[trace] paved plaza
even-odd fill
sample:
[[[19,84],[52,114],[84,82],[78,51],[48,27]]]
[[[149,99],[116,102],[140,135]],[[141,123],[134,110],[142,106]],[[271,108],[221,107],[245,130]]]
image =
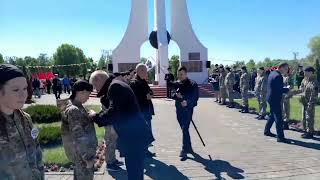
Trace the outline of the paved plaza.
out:
[[[173,180],[188,179],[202,180],[211,179],[271,179],[284,180],[289,179],[320,180],[320,137],[313,140],[305,140],[300,138],[300,133],[289,131],[285,132],[287,138],[291,139],[292,144],[285,144],[277,143],[276,139],[263,136],[263,129],[266,122],[254,119],[255,116],[250,114],[240,114],[238,110],[226,108],[215,104],[211,98],[204,98],[199,100],[199,104],[195,110],[194,116],[194,120],[207,146],[203,146],[193,127],[190,128],[194,151],[198,154],[191,156],[187,161],[181,162],[178,156],[180,151],[182,139],[182,135],[175,117],[174,101],[167,101],[163,99],[157,99],[153,100],[155,106],[156,114],[153,120],[153,126],[156,139],[153,149],[157,154],[157,157],[146,161],[145,179]],[[109,175],[107,172],[102,175],[97,175],[95,179],[99,180],[126,179],[124,171]],[[50,180],[62,179],[60,180],[74,179],[69,175],[47,175],[45,179]],[[52,97],[44,96],[39,103],[51,103],[56,101]],[[89,104],[98,104],[98,99],[90,99]]]

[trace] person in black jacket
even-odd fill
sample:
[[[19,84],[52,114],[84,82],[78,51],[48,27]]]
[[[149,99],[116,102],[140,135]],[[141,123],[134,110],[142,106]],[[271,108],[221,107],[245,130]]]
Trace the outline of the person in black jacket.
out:
[[[175,99],[176,112],[178,121],[183,133],[183,145],[182,150],[180,154],[181,160],[186,160],[187,156],[187,154],[192,154],[193,150],[191,144],[190,136],[189,131],[189,127],[192,119],[194,108],[196,105],[197,107],[197,102],[199,98],[199,91],[197,83],[189,79],[187,75],[187,69],[184,67],[180,67],[178,70],[178,76],[179,82],[175,83],[176,93],[173,98]]]
[[[165,74],[166,85],[167,91],[167,98],[171,98],[172,94],[172,84],[174,81],[174,76],[171,72],[171,68],[169,66],[168,71],[168,72],[169,73]]]
[[[110,77],[106,74],[103,74],[96,71],[90,76],[90,82],[98,91],[102,89],[108,89],[105,95],[106,97],[104,102],[102,102],[106,108],[99,113],[91,113],[90,116],[100,127],[103,126],[113,125],[114,128],[118,136],[118,144],[120,152],[124,155],[128,174],[128,180],[142,180],[144,172],[144,158],[147,147],[153,140],[150,130],[141,112],[136,98],[132,90],[129,85],[122,81],[114,79],[114,77]]]
[[[138,64],[136,68],[136,77],[130,82],[130,86],[132,89],[136,97],[141,111],[145,119],[149,126],[151,133],[152,131],[152,125],[151,121],[154,114],[153,104],[151,99],[153,94],[153,93],[147,81],[146,80],[148,76],[147,68],[146,65],[142,64]],[[154,157],[156,153],[152,153],[148,150],[146,156],[149,157]]]
[[[271,72],[268,78],[267,89],[267,100],[270,106],[270,113],[271,113],[270,117],[267,122],[265,127],[264,134],[265,136],[276,137],[277,137],[277,141],[280,142],[288,143],[288,139],[285,139],[283,128],[282,107],[282,98],[284,93],[288,93],[289,92],[289,88],[284,87],[282,74],[284,74],[288,73],[289,66],[287,63],[283,63],[279,66],[278,70],[275,70]],[[277,136],[270,131],[271,127],[275,121],[276,125]]]
[[[55,76],[53,80],[52,81],[52,86],[53,84],[52,88],[53,92],[55,95],[56,99],[60,99],[60,96],[62,92],[62,84],[58,76],[58,74],[55,74]]]

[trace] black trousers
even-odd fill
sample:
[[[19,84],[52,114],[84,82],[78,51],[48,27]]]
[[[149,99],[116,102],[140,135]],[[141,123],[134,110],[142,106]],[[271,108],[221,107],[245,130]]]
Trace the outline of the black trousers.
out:
[[[272,126],[275,121],[276,126],[277,136],[278,139],[283,139],[284,137],[283,125],[282,108],[281,102],[269,102],[270,108],[270,116],[266,124],[264,132],[267,133],[269,133]]]
[[[188,108],[178,107],[176,110],[177,118],[182,131],[183,137],[183,145],[182,150],[187,151],[193,150],[192,149],[192,148],[190,136],[189,129],[193,114],[193,108]]]
[[[51,86],[47,86],[47,94],[51,94]]]
[[[172,98],[172,89],[169,83],[167,83],[167,98]]]
[[[143,180],[144,178],[144,165],[145,153],[145,149],[143,148],[133,148],[135,149],[131,149],[128,153],[125,154],[125,162],[128,176],[128,180]]]

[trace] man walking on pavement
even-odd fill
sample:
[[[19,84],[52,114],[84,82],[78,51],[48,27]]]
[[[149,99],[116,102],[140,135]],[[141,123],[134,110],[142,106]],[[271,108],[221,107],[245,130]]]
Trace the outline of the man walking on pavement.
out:
[[[191,154],[194,152],[193,151],[190,138],[189,130],[190,122],[191,124],[194,108],[196,105],[197,107],[197,102],[199,98],[199,91],[197,83],[189,79],[187,73],[187,69],[184,67],[180,67],[178,71],[178,75],[177,90],[175,96],[174,95],[176,110],[177,118],[183,134],[183,145],[182,150],[180,154],[181,160],[183,161],[187,159],[187,154]]]
[[[276,137],[277,137],[277,142],[288,143],[289,143],[287,139],[285,138],[283,128],[282,107],[282,98],[284,93],[288,93],[289,89],[284,87],[282,74],[284,74],[288,73],[289,65],[286,63],[282,63],[277,70],[272,71],[268,78],[267,89],[267,99],[270,106],[270,117],[267,122],[265,127],[264,134],[265,136]],[[276,126],[277,135],[273,134],[270,130],[274,122],[275,122]]]

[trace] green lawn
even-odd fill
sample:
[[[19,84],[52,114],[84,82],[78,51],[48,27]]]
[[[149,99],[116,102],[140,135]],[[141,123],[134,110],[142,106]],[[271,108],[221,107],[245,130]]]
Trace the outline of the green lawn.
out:
[[[55,147],[47,147],[43,148],[43,160],[45,164],[52,164],[52,163],[60,165],[66,166],[71,163],[70,162],[67,158],[65,154],[64,149],[62,145],[59,145]],[[100,128],[97,126],[95,126],[97,138],[98,138],[98,142],[101,142],[104,138],[104,127]],[[50,126],[59,126],[60,128],[61,122],[55,122],[57,123],[45,124],[39,124],[36,126],[45,126],[43,125]],[[99,112],[101,108],[99,107],[101,106],[87,106],[87,108],[91,109],[97,112]]]
[[[299,98],[295,97],[290,99],[290,105],[291,107],[290,112],[290,116],[291,120],[300,121],[301,121],[302,117],[302,107],[299,101]],[[316,106],[315,115],[315,128],[316,130],[320,130],[320,106],[318,106],[320,105]],[[259,108],[258,103],[256,99],[254,98],[250,99],[249,100],[249,104],[250,108],[255,108],[257,111]],[[240,103],[242,101],[240,100],[236,100],[236,102]],[[267,110],[269,113],[269,106]]]

